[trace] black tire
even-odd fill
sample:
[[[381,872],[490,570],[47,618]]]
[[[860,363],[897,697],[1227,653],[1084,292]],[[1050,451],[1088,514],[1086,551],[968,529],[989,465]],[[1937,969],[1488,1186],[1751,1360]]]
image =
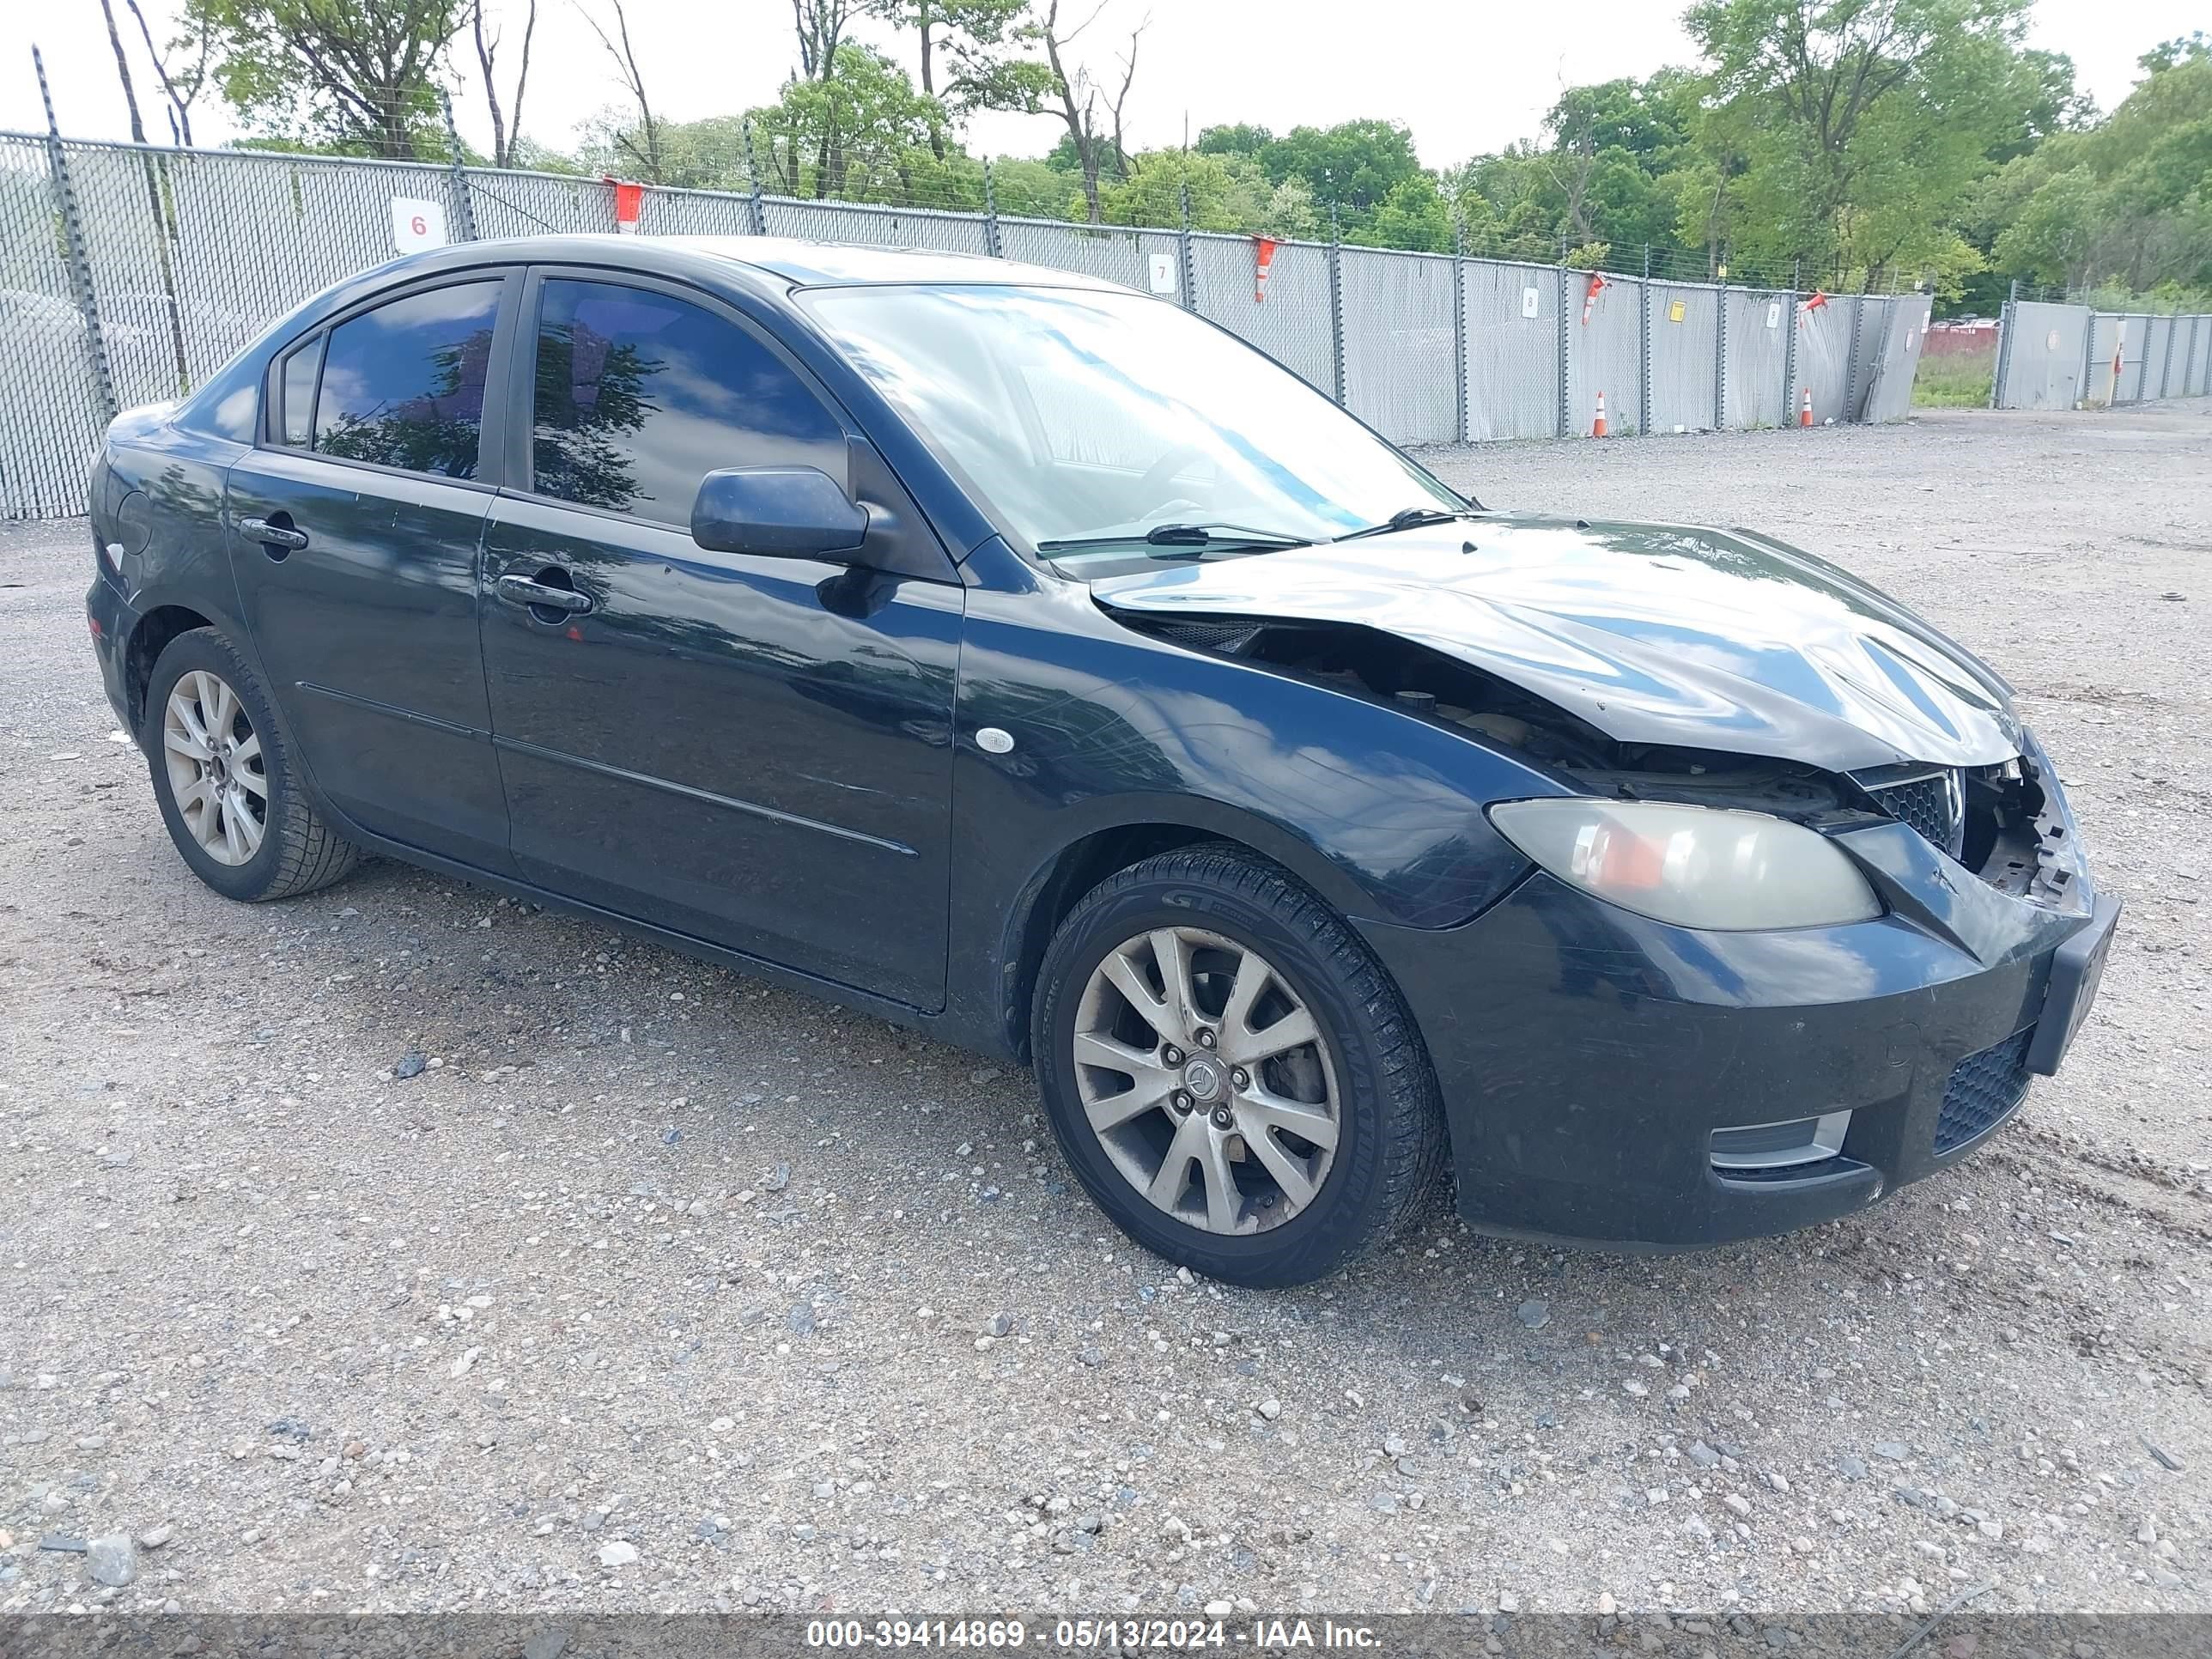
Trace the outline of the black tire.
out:
[[[1430,1203],[1447,1163],[1447,1140],[1432,1069],[1413,1018],[1381,963],[1334,908],[1289,872],[1239,847],[1213,842],[1160,854],[1111,876],[1079,902],[1055,933],[1042,964],[1032,1006],[1033,1059],[1042,1099],[1060,1148],[1086,1190],[1122,1231],[1155,1254],[1214,1279],[1261,1289],[1300,1285],[1329,1275],[1400,1231]],[[1109,952],[1147,930],[1171,927],[1203,929],[1261,954],[1316,1017],[1337,1070],[1340,1143],[1316,1194],[1287,1221],[1252,1234],[1217,1233],[1181,1219],[1149,1201],[1114,1163],[1085,1115],[1073,1054],[1084,988]]]
[[[340,837],[317,812],[301,785],[286,731],[258,678],[230,642],[214,628],[201,628],[179,635],[163,650],[152,670],[142,717],[142,732],[155,799],[173,842],[185,863],[202,881],[223,896],[246,902],[295,897],[330,885],[349,873],[362,857],[357,848]],[[179,809],[164,745],[165,710],[178,682],[194,671],[214,674],[234,690],[260,747],[261,775],[266,787],[263,835],[258,847],[243,862],[226,865],[200,846]]]

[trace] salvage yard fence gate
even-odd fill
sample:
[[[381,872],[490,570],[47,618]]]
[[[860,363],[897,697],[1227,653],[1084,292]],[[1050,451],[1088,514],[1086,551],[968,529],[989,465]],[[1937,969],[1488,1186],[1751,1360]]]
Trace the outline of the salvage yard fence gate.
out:
[[[2033,410],[2122,406],[2166,398],[2212,394],[2212,315],[2096,312],[2079,305],[2013,299],[2003,307],[1990,403],[1996,408]]]
[[[643,189],[575,176],[442,165],[131,145],[0,132],[0,518],[46,518],[81,514],[96,437],[118,410],[182,395],[308,295],[421,243],[617,229],[618,211],[642,234],[769,235],[989,254],[1113,280],[1180,303],[1266,351],[1397,443],[1414,445],[1593,434],[1602,398],[1606,434],[1618,435],[1896,419],[1904,416],[1930,307],[1925,295],[1826,296],[1328,242],[1280,240],[1263,269],[1255,238],[799,198],[752,191]]]

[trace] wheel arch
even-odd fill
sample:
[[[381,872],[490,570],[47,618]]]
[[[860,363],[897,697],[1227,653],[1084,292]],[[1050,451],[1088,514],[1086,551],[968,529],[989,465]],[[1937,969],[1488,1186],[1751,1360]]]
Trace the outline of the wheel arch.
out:
[[[131,630],[125,646],[124,665],[125,699],[133,718],[132,737],[142,738],[146,719],[146,701],[153,668],[162,653],[176,637],[197,629],[218,627],[216,620],[182,604],[157,605],[142,615]]]
[[[1222,843],[1266,860],[1290,872],[1348,920],[1358,914],[1358,889],[1316,849],[1288,836],[1279,827],[1211,802],[1188,799],[1152,806],[1083,829],[1042,858],[1006,908],[994,957],[999,968],[994,1024],[1008,1052],[1024,1064],[1030,1063],[1030,1011],[1038,972],[1052,936],[1083,897],[1113,874],[1161,853],[1201,843]]]

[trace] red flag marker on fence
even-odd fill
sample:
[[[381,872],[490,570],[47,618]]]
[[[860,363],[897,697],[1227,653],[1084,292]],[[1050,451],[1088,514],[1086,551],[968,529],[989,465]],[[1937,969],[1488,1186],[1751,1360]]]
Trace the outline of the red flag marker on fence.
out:
[[[1594,438],[1604,438],[1608,434],[1605,394],[1601,389],[1596,394],[1595,418],[1590,435]]]
[[[1798,319],[1801,325],[1812,312],[1826,307],[1829,297],[1824,292],[1816,290],[1811,296],[1801,303]]]
[[[616,228],[619,234],[635,234],[639,232],[645,185],[641,184],[623,181],[610,176],[603,176],[602,181],[612,185]]]
[[[1255,246],[1255,302],[1264,302],[1267,281],[1278,244],[1275,239],[1256,235],[1253,240]]]

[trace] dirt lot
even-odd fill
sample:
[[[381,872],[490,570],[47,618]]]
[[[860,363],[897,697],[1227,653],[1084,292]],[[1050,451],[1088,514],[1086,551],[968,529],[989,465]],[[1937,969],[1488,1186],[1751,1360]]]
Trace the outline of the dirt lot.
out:
[[[1493,448],[1439,459],[1492,504],[1758,525],[1871,575],[2003,666],[2068,776],[2103,878],[2130,906],[2098,1009],[2068,1066],[1980,1158],[1859,1219],[1789,1239],[1656,1261],[1490,1243],[1447,1218],[1347,1279],[1287,1296],[1188,1284],[1113,1237],[1057,1162],[1027,1079],[814,1002],[386,862],[303,902],[234,907],[191,882],[162,835],[137,752],[114,740],[81,621],[90,557],[82,525],[0,530],[0,1612],[93,1604],[210,1608],[1696,1608],[1723,1616],[1923,1607],[1992,1581],[1984,1607],[2212,1608],[2212,908],[2206,889],[2212,783],[2212,405],[2058,417],[1950,414],[1896,428]],[[72,1542],[142,1534],[130,1587],[103,1589]]]

